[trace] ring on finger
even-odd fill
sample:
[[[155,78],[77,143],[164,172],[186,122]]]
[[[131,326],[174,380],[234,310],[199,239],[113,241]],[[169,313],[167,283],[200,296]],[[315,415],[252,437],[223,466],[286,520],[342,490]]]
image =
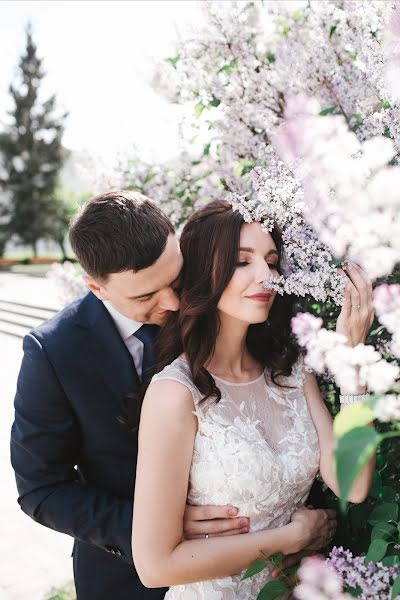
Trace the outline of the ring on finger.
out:
[[[353,304],[350,306],[358,309],[360,309],[360,304]]]

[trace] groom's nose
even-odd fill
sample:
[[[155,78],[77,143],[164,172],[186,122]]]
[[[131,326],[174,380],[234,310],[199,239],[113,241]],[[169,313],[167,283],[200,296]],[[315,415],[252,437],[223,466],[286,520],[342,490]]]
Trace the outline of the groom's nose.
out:
[[[178,296],[174,290],[171,287],[163,289],[161,295],[159,305],[162,310],[173,311],[177,311],[179,308],[179,300]]]

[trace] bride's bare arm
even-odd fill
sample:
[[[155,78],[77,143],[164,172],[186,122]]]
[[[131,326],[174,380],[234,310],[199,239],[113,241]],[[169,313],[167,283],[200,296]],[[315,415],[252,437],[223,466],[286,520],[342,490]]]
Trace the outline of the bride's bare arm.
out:
[[[260,556],[260,550],[269,555],[279,552],[286,554],[296,552],[307,546],[313,538],[315,531],[327,526],[324,511],[298,510],[291,523],[278,529],[232,536],[190,540],[183,540],[183,520],[188,490],[189,472],[192,458],[194,441],[197,430],[197,419],[193,413],[193,401],[190,391],[181,383],[169,380],[161,380],[150,385],[143,403],[139,436],[139,448],[135,489],[132,536],[133,559],[140,578],[146,587],[161,587],[223,577],[239,572]]]
[[[306,372],[304,390],[310,413],[317,431],[321,453],[320,466],[320,472],[323,479],[327,486],[339,497],[339,492],[336,474],[333,465],[333,458],[335,443],[333,431],[333,420],[322,398],[315,376]],[[373,457],[359,474],[350,492],[348,500],[354,503],[362,503],[367,497],[371,481],[375,466],[375,457]]]

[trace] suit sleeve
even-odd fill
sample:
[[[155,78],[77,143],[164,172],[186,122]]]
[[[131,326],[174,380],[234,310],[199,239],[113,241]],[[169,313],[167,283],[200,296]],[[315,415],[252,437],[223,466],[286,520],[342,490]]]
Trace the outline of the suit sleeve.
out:
[[[111,552],[132,565],[131,544],[132,503],[80,482],[75,469],[80,453],[81,438],[78,421],[40,342],[30,333],[24,340],[24,355],[18,379],[15,401],[15,418],[11,434],[11,460],[15,473],[19,496],[18,501],[23,511],[40,524]]]

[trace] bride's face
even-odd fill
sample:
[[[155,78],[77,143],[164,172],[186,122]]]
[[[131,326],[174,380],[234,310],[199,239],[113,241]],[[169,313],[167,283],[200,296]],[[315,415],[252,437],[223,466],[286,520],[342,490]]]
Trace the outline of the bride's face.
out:
[[[276,294],[275,290],[265,288],[263,283],[267,276],[278,276],[277,266],[279,256],[274,242],[271,235],[263,232],[259,223],[245,223],[241,229],[239,254],[235,272],[220,299],[218,306],[219,312],[230,316],[248,324],[253,324],[266,321]]]

